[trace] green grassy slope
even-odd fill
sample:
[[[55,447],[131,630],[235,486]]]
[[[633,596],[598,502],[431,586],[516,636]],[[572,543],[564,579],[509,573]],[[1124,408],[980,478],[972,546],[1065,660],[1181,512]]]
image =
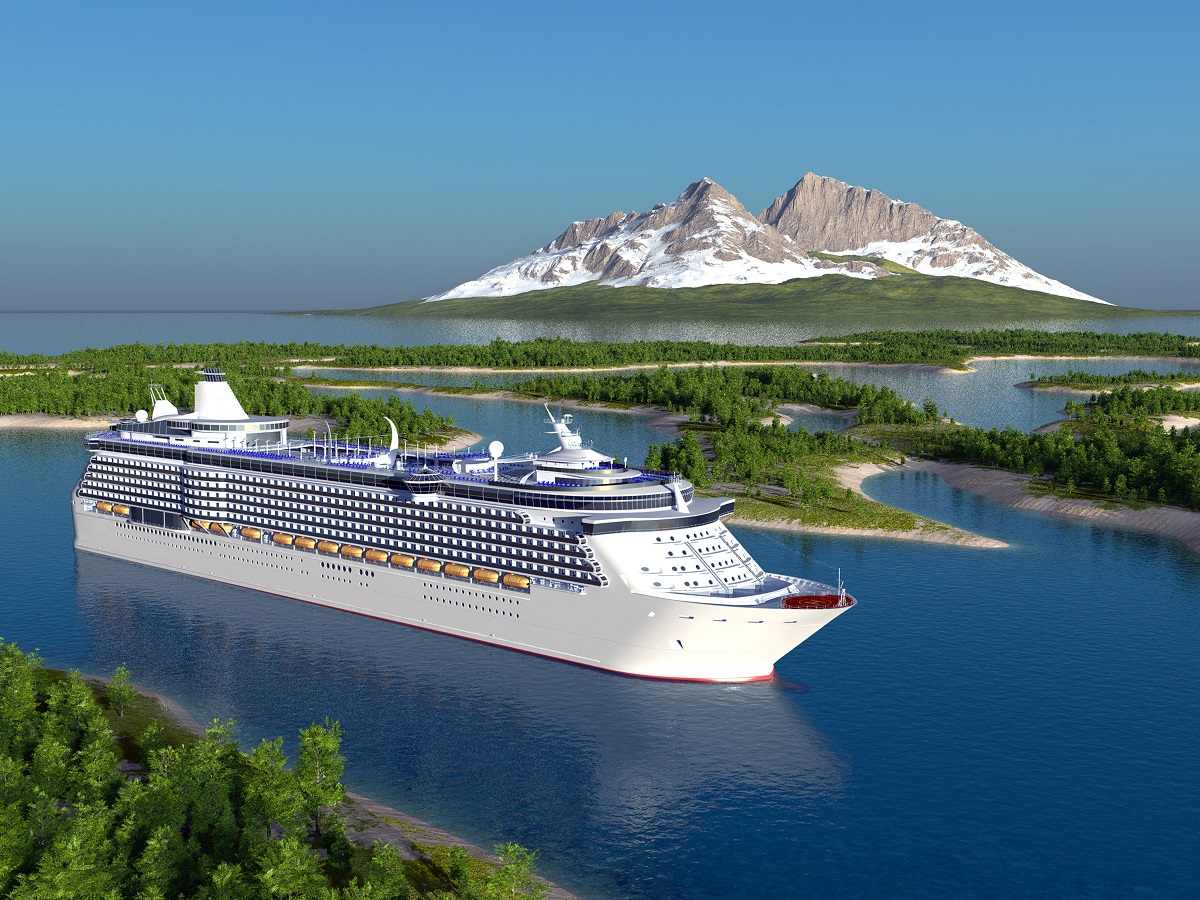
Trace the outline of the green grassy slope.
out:
[[[492,319],[584,323],[698,321],[728,322],[841,323],[861,317],[881,327],[984,326],[994,324],[1055,320],[1093,320],[1162,314],[1156,311],[1108,306],[959,277],[901,274],[872,281],[837,275],[795,280],[776,285],[719,285],[697,288],[661,289],[641,287],[612,288],[595,283],[537,291],[506,297],[445,300],[434,303],[407,302],[350,311],[328,311],[342,314],[421,319]]]

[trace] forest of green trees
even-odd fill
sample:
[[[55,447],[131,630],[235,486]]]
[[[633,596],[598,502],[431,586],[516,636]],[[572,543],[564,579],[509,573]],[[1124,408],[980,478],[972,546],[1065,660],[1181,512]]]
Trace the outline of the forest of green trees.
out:
[[[289,766],[282,739],[264,740],[250,754],[238,751],[231,723],[213,722],[204,737],[171,747],[160,724],[152,720],[136,741],[135,773],[127,777],[104,706],[120,715],[136,696],[125,678],[117,677],[101,699],[80,675],[46,671],[38,657],[0,640],[0,895],[15,900],[169,900],[194,897],[214,900],[402,900],[418,893],[395,846],[377,841],[370,849],[354,848],[333,808],[343,799],[341,730],[335,721],[302,729],[294,765]],[[419,893],[449,900],[494,900],[545,896],[546,886],[533,880],[535,855],[513,843],[496,848],[502,864],[481,874],[463,848],[452,849],[442,883]]]
[[[915,406],[890,388],[858,383],[793,366],[767,366],[759,367],[707,367],[671,369],[665,367],[622,375],[542,375],[509,382],[504,386],[511,391],[537,396],[612,402],[634,405],[655,405],[689,413],[725,426],[762,416],[777,402],[809,403],[835,409],[858,408],[860,422],[920,424],[928,420],[927,410]]]
[[[1200,381],[1200,371],[1187,371],[1168,373],[1159,373],[1154,370],[1135,369],[1125,373],[1110,375],[1071,370],[1066,373],[1037,376],[1030,382],[1031,387],[1065,386],[1087,389],[1109,388],[1115,386],[1143,384],[1168,384]]]
[[[45,365],[95,372],[135,364],[228,363],[278,364],[293,360],[322,361],[331,366],[456,366],[500,368],[614,367],[628,365],[728,360],[744,362],[778,361],[908,363],[960,365],[971,355],[1131,355],[1199,357],[1200,349],[1188,336],[1159,333],[1116,334],[1080,331],[1046,332],[1027,329],[985,329],[970,331],[938,329],[922,331],[875,331],[784,346],[761,346],[695,341],[602,342],[549,337],[516,342],[497,338],[487,345],[435,345],[420,347],[386,347],[375,345],[328,345],[311,342],[271,343],[263,342],[156,344],[139,343],[73,351],[57,356],[0,352],[0,368]]]
[[[1151,416],[1200,411],[1200,393],[1162,387],[1148,390],[1126,387],[1094,396],[1090,405],[1067,403],[1067,412],[1076,417],[1061,428],[1044,434],[1025,434],[1014,429],[988,430],[961,427],[924,429],[905,446],[919,455],[980,464],[1048,478],[1072,491],[1087,484],[1095,492],[1119,499],[1149,501],[1200,508],[1200,428],[1165,431]]]

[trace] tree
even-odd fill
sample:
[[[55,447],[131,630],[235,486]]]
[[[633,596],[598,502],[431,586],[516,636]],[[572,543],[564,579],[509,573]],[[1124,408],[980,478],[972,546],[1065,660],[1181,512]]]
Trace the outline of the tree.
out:
[[[344,822],[337,815],[333,815],[328,819],[323,841],[328,853],[329,868],[336,874],[344,877],[350,872],[354,862],[354,848],[346,834]]]
[[[494,851],[501,859],[501,866],[489,875],[487,882],[487,895],[490,900],[514,900],[521,897],[536,898],[544,898],[549,890],[546,885],[535,880],[537,852],[528,850],[516,843],[507,843],[494,846]]]
[[[449,862],[449,874],[450,880],[460,900],[476,900],[479,893],[479,888],[472,875],[470,854],[461,846],[451,847]]]
[[[133,705],[138,694],[131,682],[131,674],[123,661],[114,672],[107,688],[107,697],[110,709],[116,709],[119,717],[123,717],[125,707]]]
[[[271,741],[263,740],[258,747],[243,759],[243,791],[242,816],[244,823],[243,840],[266,840],[273,825],[279,825],[285,834],[295,833],[302,821],[302,800],[296,773],[286,768],[287,759],[282,750],[282,737]]]
[[[324,887],[326,881],[322,875],[320,858],[304,843],[297,837],[289,836],[276,841],[269,841],[259,859],[260,872],[258,879],[268,897],[289,900],[319,896],[318,891]]]
[[[410,892],[404,870],[404,862],[394,846],[376,839],[373,843],[371,859],[366,875],[365,884],[374,888],[377,893],[370,895],[381,900],[407,900]]]
[[[339,780],[344,773],[345,758],[339,753],[342,731],[338,722],[326,718],[324,727],[315,723],[300,732],[300,745],[295,771],[301,796],[319,838],[321,832],[320,813],[321,807],[335,805],[343,799],[345,790]]]

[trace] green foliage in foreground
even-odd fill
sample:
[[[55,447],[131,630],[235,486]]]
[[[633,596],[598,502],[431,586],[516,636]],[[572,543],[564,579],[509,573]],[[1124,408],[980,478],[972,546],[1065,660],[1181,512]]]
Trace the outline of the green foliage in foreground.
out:
[[[249,754],[238,752],[230,723],[214,722],[203,738],[168,747],[161,734],[143,734],[139,760],[146,774],[129,781],[122,774],[110,724],[91,687],[76,672],[60,678],[44,669],[38,658],[0,640],[0,895],[18,900],[64,898],[162,900],[193,897],[208,900],[403,900],[411,895],[404,861],[393,846],[376,841],[371,850],[354,850],[338,817],[324,816],[324,828],[317,828],[325,808],[341,797],[340,728],[328,721],[301,731],[299,758],[295,769],[288,768],[281,740],[264,741]],[[477,900],[544,896],[546,888],[533,880],[535,855],[512,843],[496,847],[502,864],[480,874],[476,867],[459,865],[438,888],[438,897]]]
[[[667,289],[643,287],[609,287],[596,282],[524,293],[516,296],[399,303],[351,311],[326,311],[330,313],[420,319],[499,320],[586,324],[693,321],[752,323],[778,322],[844,330],[844,322],[871,322],[888,327],[976,326],[1057,320],[1105,319],[1145,315],[1146,310],[1116,307],[957,277],[911,274],[867,280],[835,274],[772,285],[746,284]]]

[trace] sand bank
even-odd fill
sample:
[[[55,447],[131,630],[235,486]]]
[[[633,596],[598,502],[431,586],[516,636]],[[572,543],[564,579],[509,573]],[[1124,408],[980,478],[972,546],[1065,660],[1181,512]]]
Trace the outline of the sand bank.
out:
[[[40,413],[30,413],[28,414],[18,414],[0,415],[0,429],[58,429],[88,431],[97,431],[105,429],[116,417],[104,416],[81,417],[59,416]]]
[[[1062,498],[1054,495],[1034,496],[1026,491],[1031,476],[955,463],[919,460],[909,462],[906,467],[915,471],[927,471],[939,475],[950,485],[1017,508],[1063,517],[1149,532],[1180,540],[1193,551],[1200,552],[1200,514],[1177,507],[1152,505],[1143,509],[1134,509],[1117,504],[1072,498]]]
[[[1187,417],[1173,414],[1161,417],[1161,423],[1164,430],[1190,428],[1200,426],[1200,418],[1194,417]]]

